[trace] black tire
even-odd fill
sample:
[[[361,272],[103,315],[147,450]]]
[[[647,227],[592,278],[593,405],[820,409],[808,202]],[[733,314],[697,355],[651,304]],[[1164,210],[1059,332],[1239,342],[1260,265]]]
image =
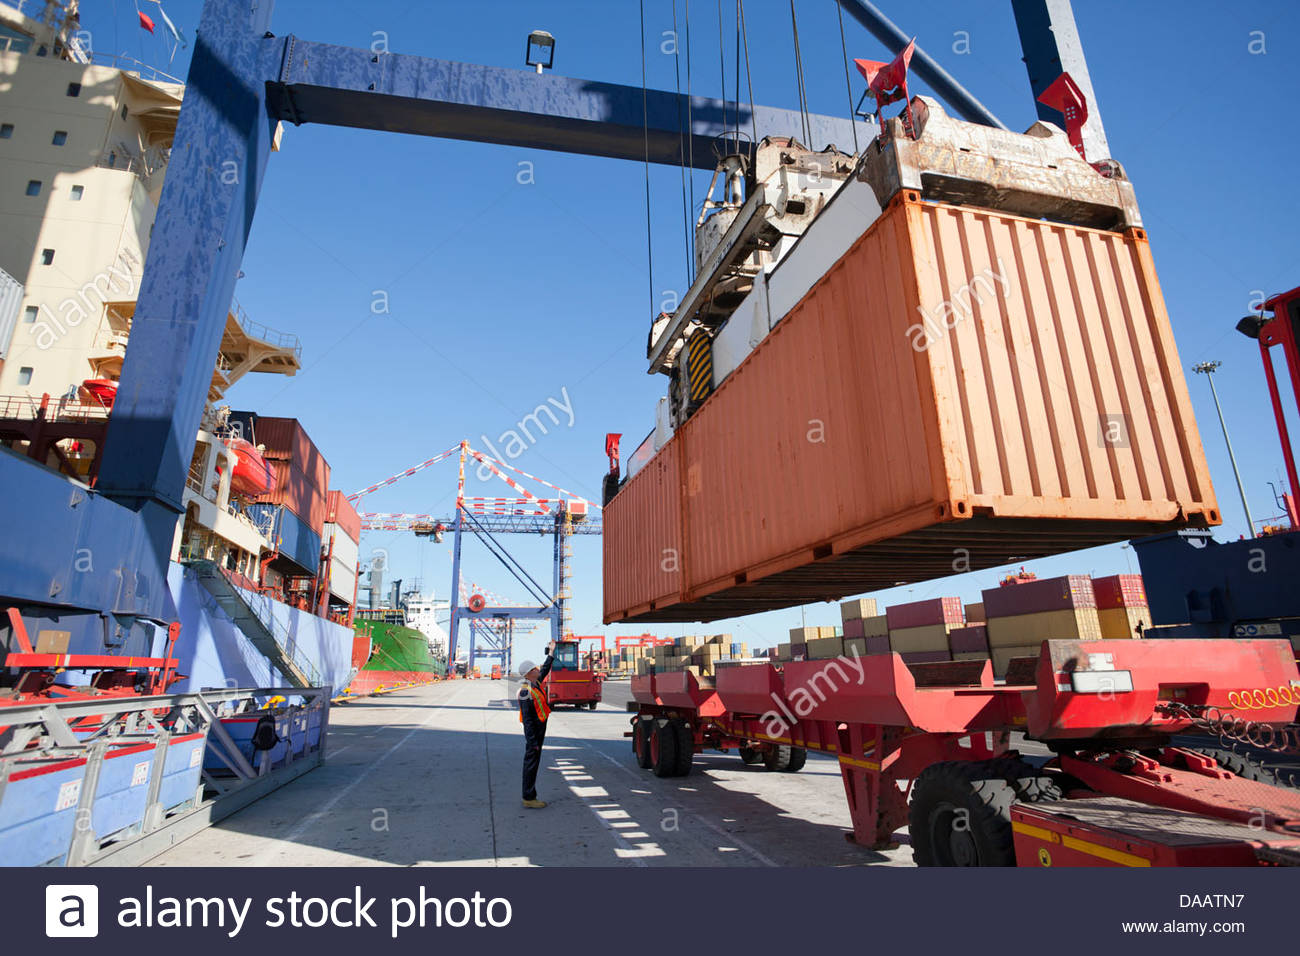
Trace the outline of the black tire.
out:
[[[588,709],[592,711],[596,710],[598,702],[592,701],[587,704]]]
[[[759,763],[763,758],[763,754],[756,749],[747,745],[741,745],[738,749],[739,756],[746,765],[751,765]]]
[[[1012,866],[1016,864],[1010,817],[1011,804],[1018,802],[1030,803],[1061,798],[1062,792],[1053,780],[1016,758],[999,758],[995,760],[942,762],[927,767],[918,777],[913,787],[908,819],[915,864],[919,866]]]
[[[764,755],[764,766],[767,771],[785,771],[790,764],[792,748],[788,745],[773,745]]]
[[[790,755],[788,763],[783,769],[787,772],[798,772],[805,766],[807,757],[807,752],[805,748],[792,746],[790,749]]]
[[[1212,759],[1222,768],[1243,779],[1280,787],[1290,787],[1288,783],[1279,778],[1273,771],[1257,763],[1245,755],[1217,748],[1196,747],[1191,749]]]
[[[674,776],[687,776],[691,771],[695,746],[694,732],[688,723],[682,720],[676,719],[669,722],[676,732],[676,763]]]
[[[650,746],[649,735],[653,729],[652,721],[638,718],[634,725],[633,732],[633,748],[639,768],[650,769],[652,765],[650,753]]]
[[[657,724],[652,731],[654,735],[653,741],[656,758],[652,768],[655,775],[662,778],[676,775],[677,762],[678,740],[676,729],[671,722],[666,721],[661,724]]]

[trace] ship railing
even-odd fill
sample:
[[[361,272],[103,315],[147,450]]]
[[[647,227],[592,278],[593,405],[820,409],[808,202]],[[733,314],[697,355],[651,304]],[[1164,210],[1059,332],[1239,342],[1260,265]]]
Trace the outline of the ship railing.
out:
[[[187,477],[186,485],[189,488],[201,496],[206,497],[203,486],[204,468],[205,462],[199,461],[191,464]]]
[[[93,165],[97,167],[129,172],[135,174],[147,188],[155,172],[165,169],[170,154],[163,150],[151,150],[144,156],[134,154],[120,146],[105,150],[95,160]]]
[[[0,860],[9,865],[136,866],[322,764],[325,754],[332,687],[318,687],[226,688],[138,697],[57,699],[39,696],[0,705],[0,782],[0,814],[33,800],[34,785],[19,782],[21,771],[35,766],[59,774],[76,804],[75,818],[49,807],[48,834],[57,834],[57,840],[32,841],[0,833]],[[115,822],[111,833],[101,826],[95,804],[105,760],[141,743],[154,748],[142,752],[133,774],[142,776],[138,792],[144,794],[125,817],[120,800],[106,816]],[[276,743],[270,750],[253,748],[251,728],[270,722]],[[115,790],[106,787],[104,799],[118,800]],[[173,758],[189,752],[186,761]]]
[[[107,421],[110,411],[98,402],[84,402],[63,397],[56,400],[45,394],[39,397],[27,395],[0,396],[0,419],[19,420],[36,420],[73,422]]]
[[[243,331],[250,337],[286,350],[292,351],[295,357],[300,359],[302,351],[300,337],[294,334],[282,332],[250,319],[238,300],[232,300],[231,311]]]
[[[137,59],[124,54],[104,54],[96,52],[91,52],[89,57],[94,64],[111,67],[135,74],[146,80],[156,82],[165,82],[184,86],[184,81]]]
[[[271,526],[273,522],[273,514],[256,519],[240,510],[236,503],[232,501],[227,504],[226,510],[234,519],[243,524],[256,533],[265,540],[269,541],[271,537]]]
[[[0,52],[8,52],[25,53],[30,51],[33,43],[33,39],[26,37],[18,37],[0,36]]]
[[[96,337],[94,344],[95,349],[101,351],[116,352],[120,350],[124,354],[129,342],[129,331],[110,327],[103,328]]]

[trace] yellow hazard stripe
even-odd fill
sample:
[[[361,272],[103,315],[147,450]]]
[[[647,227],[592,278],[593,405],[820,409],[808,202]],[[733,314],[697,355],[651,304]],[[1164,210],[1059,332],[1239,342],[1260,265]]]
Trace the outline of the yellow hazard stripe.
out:
[[[1028,837],[1057,845],[1129,867],[1150,867],[1151,863],[1146,858],[1043,828],[1020,822],[1012,822],[1013,832],[1023,834]]]
[[[880,770],[880,763],[854,758],[843,755],[839,755],[838,759],[841,763],[876,771]]]

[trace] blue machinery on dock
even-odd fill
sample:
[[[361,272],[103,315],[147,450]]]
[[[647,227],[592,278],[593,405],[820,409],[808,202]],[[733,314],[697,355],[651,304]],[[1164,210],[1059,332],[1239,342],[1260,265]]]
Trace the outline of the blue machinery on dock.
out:
[[[292,688],[240,689],[60,702],[43,701],[4,707],[0,715],[0,841],[5,866],[137,865],[319,765],[325,757],[330,688],[304,690]]]

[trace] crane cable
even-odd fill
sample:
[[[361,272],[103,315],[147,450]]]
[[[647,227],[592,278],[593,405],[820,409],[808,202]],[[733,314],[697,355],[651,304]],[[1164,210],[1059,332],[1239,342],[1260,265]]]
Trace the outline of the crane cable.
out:
[[[744,11],[743,0],[737,0],[738,22],[744,50],[746,79],[748,88],[752,134],[755,148],[757,148],[757,133],[752,82],[752,75],[750,71],[750,62],[748,50],[747,31]]]
[[[684,0],[684,18],[686,49],[687,107],[687,121],[688,177],[690,189],[690,212],[689,219],[693,220],[695,216],[695,194],[694,189],[695,183],[693,153],[694,137],[692,91],[692,61],[690,37],[690,0]],[[694,230],[690,229],[691,247],[690,252],[690,271],[688,271],[688,280],[693,280],[695,269]]]
[[[814,148],[812,141],[809,119],[798,29],[794,0],[790,0],[790,7],[796,67],[796,73],[801,120],[805,139],[805,145],[810,149]]]
[[[644,0],[640,0],[640,30],[644,155],[644,170],[645,188],[648,279],[650,310],[652,317],[656,315],[653,273],[653,259],[651,213],[651,196],[649,162],[647,86],[645,36]]]
[[[672,0],[673,28],[672,32],[675,73],[675,89],[677,96],[677,119],[679,131],[679,160],[681,179],[684,237],[684,253],[686,257],[686,270],[685,275],[690,276],[692,272],[692,262],[691,241],[692,237],[691,220],[691,210],[687,196],[687,176],[685,135],[690,131],[684,131],[682,120],[680,50],[677,16],[677,0]]]
[[[851,78],[849,69],[842,7],[838,0],[834,0],[838,14],[840,35],[849,111],[849,118],[853,134],[854,150],[855,155],[859,152],[859,148],[852,92]]]
[[[718,21],[719,53],[721,88],[723,140],[725,146],[725,137],[728,126],[727,119],[728,115],[727,110],[726,78],[723,22],[722,18],[721,0],[716,0],[717,17]]]

